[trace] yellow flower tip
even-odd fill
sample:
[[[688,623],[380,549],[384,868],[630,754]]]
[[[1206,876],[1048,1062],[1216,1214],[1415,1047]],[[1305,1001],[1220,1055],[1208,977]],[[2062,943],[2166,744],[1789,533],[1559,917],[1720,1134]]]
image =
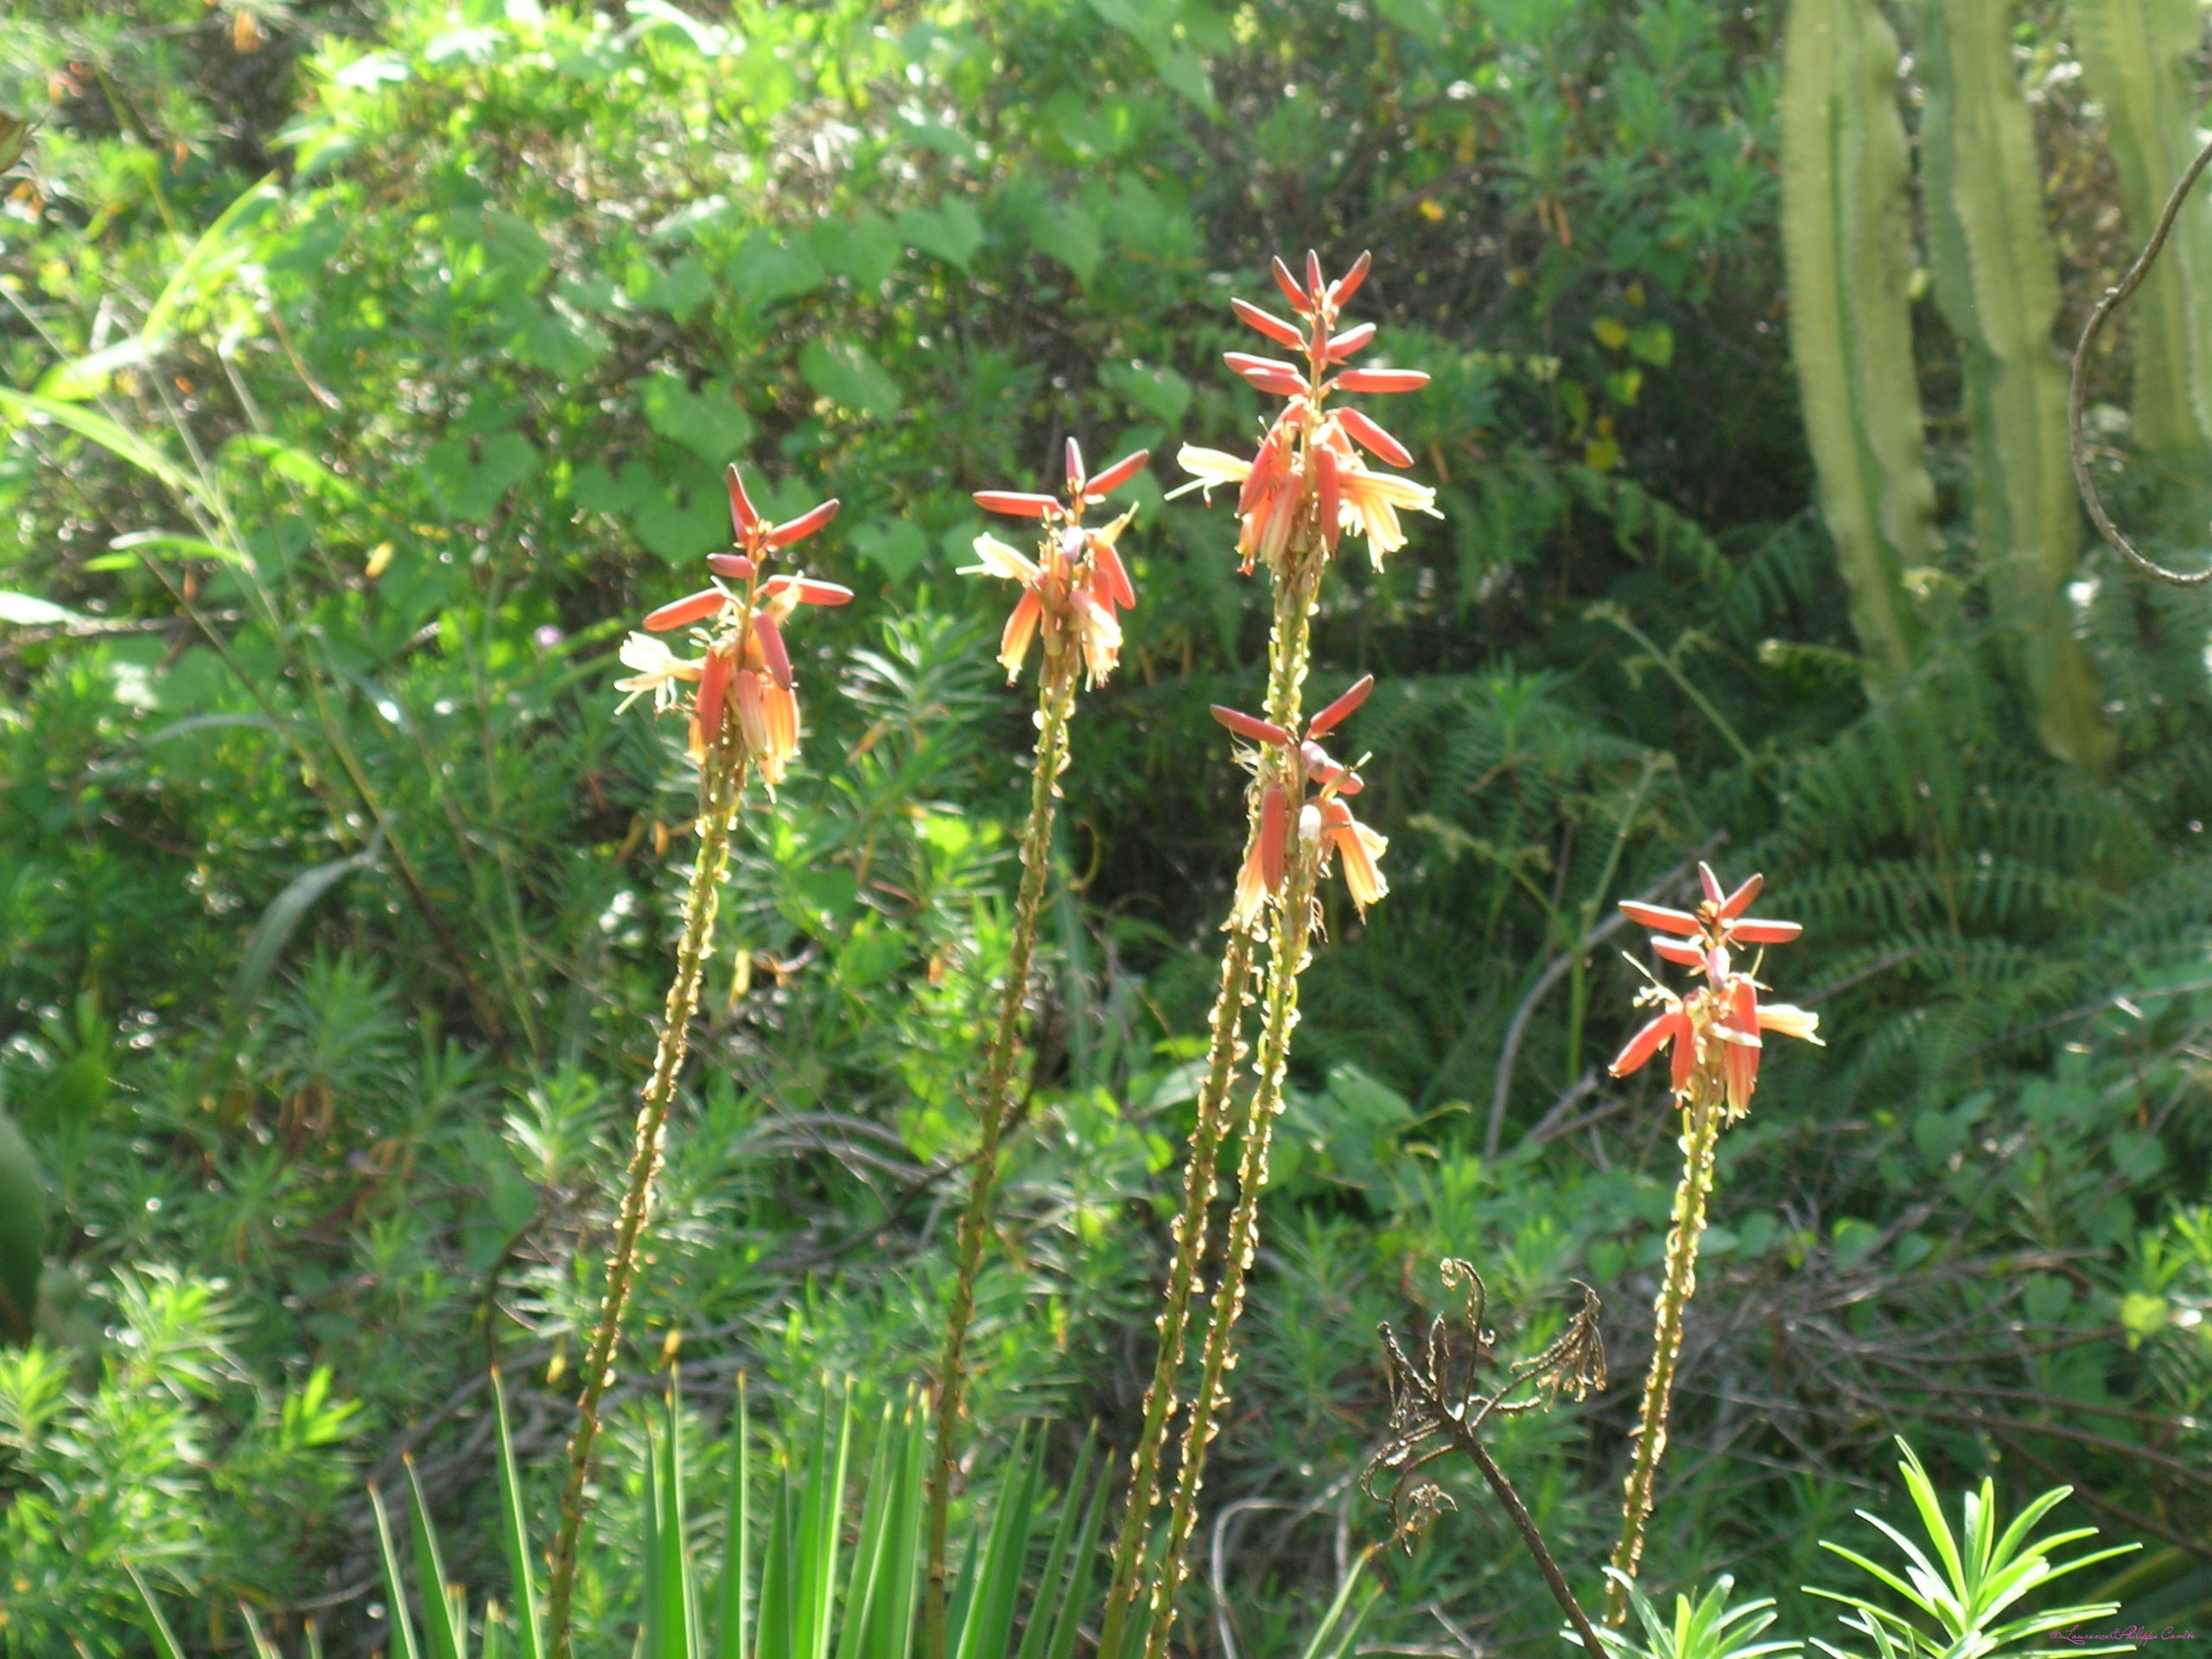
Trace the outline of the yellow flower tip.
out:
[[[1231,484],[1242,484],[1252,470],[1253,461],[1216,449],[1186,444],[1178,451],[1178,465],[1200,480],[1204,490],[1209,493],[1214,487]]]
[[[986,532],[976,537],[972,545],[979,563],[961,569],[960,574],[985,575],[1027,583],[1036,581],[1040,574],[1039,568],[1019,550]]]
[[[1758,1010],[1758,1022],[1760,1029],[1824,1046],[1817,1033],[1819,1020],[1817,1013],[1791,1005],[1761,1003]]]

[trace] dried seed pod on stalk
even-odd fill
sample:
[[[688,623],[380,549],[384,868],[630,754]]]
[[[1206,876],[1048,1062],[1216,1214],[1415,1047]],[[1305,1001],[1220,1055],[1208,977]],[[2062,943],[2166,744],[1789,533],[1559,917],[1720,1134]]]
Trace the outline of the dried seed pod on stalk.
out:
[[[1034,557],[987,533],[973,543],[978,563],[963,572],[1008,579],[1021,589],[1002,633],[1000,658],[1012,684],[1036,644],[1042,643],[1030,807],[1020,842],[1022,875],[1016,899],[1006,979],[978,1104],[980,1135],[957,1238],[954,1293],[938,1374],[932,1464],[927,1496],[925,1655],[943,1659],[947,1638],[946,1545],[955,1440],[965,1386],[964,1352],[999,1147],[1008,1112],[1020,1015],[1025,1004],[1048,868],[1059,775],[1067,763],[1077,671],[1096,689],[1116,667],[1122,639],[1117,613],[1134,607],[1137,596],[1116,545],[1135,510],[1095,529],[1084,524],[1084,511],[1133,480],[1147,463],[1147,451],[1136,451],[1090,476],[1075,439],[1065,443],[1065,498],[1007,491],[976,492],[975,499],[988,511],[1037,523]]]
[[[1241,568],[1265,567],[1274,584],[1267,695],[1254,753],[1243,875],[1227,932],[1185,1172],[1184,1204],[1170,1230],[1173,1250],[1158,1323],[1161,1340],[1147,1391],[1101,1634],[1101,1652],[1117,1653],[1127,1623],[1145,1589],[1149,1515],[1160,1495],[1161,1456],[1168,1433],[1216,1190],[1218,1153],[1231,1124],[1230,1089],[1244,1057],[1243,1023],[1256,960],[1266,963],[1258,1074],[1249,1109],[1238,1185],[1182,1448],[1166,1537],[1151,1581],[1146,1653],[1160,1655],[1172,1627],[1204,1471],[1257,1235],[1257,1207],[1297,1010],[1296,982],[1312,938],[1314,886],[1338,859],[1362,909],[1384,892],[1376,862],[1383,841],[1352,818],[1335,762],[1306,753],[1358,700],[1341,700],[1299,741],[1313,617],[1322,579],[1347,532],[1364,537],[1376,563],[1405,543],[1402,512],[1434,512],[1432,490],[1370,466],[1363,454],[1402,465],[1411,455],[1375,421],[1335,404],[1339,393],[1411,391],[1427,381],[1421,371],[1342,367],[1375,339],[1372,325],[1340,327],[1341,312],[1366,279],[1372,262],[1364,253],[1334,283],[1325,280],[1318,256],[1307,254],[1303,280],[1277,259],[1273,275],[1296,321],[1242,298],[1233,302],[1237,317],[1296,359],[1228,353],[1226,364],[1256,389],[1283,398],[1250,458],[1187,445],[1178,457],[1198,488],[1236,487]]]
[[[1369,1496],[1390,1504],[1395,1535],[1408,1548],[1437,1514],[1456,1507],[1446,1491],[1421,1471],[1455,1450],[1473,1462],[1501,1503],[1588,1655],[1602,1653],[1598,1637],[1516,1490],[1480,1440],[1487,1420],[1549,1407],[1563,1391],[1578,1402],[1606,1384],[1599,1300],[1591,1287],[1576,1281],[1582,1301],[1559,1335],[1534,1357],[1500,1365],[1494,1332],[1486,1327],[1487,1292],[1480,1275],[1465,1262],[1447,1258],[1440,1266],[1444,1287],[1463,1292],[1459,1332],[1441,1312],[1431,1324],[1418,1362],[1407,1357],[1389,1322],[1377,1327],[1388,1356],[1391,1408],[1385,1439],[1363,1473],[1361,1484]],[[1484,1379],[1497,1378],[1485,1393]]]
[[[735,816],[748,778],[757,773],[772,798],[800,744],[800,716],[793,669],[782,629],[800,605],[842,606],[854,596],[842,586],[794,574],[764,574],[775,556],[822,529],[839,509],[834,498],[779,525],[760,518],[734,463],[727,477],[736,553],[709,556],[709,565],[720,581],[652,611],[621,648],[623,708],[650,694],[657,712],[678,712],[686,718],[688,753],[699,768],[698,848],[686,893],[683,924],[652,1072],[643,1094],[599,1319],[582,1371],[582,1390],[551,1563],[548,1602],[552,1659],[568,1659],[576,1559],[588,1480],[624,1312],[634,1282],[639,1239],[650,1205],[667,1116],[689,1046]],[[663,637],[682,631],[697,655],[680,655]]]

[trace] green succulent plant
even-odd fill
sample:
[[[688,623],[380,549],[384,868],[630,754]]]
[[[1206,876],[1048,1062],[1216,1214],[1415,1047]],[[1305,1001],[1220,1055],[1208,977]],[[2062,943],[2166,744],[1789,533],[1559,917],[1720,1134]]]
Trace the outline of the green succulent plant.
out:
[[[2041,1642],[2043,1637],[2107,1617],[2117,1611],[2116,1602],[2097,1602],[2052,1606],[2033,1613],[2013,1611],[2024,1596],[2054,1580],[2139,1548],[2133,1543],[2094,1550],[2061,1562],[2052,1559],[2060,1549],[2094,1536],[2097,1529],[2083,1526],[2031,1539],[2031,1529],[2071,1494],[2071,1487],[2055,1487],[2031,1501],[1999,1534],[1994,1481],[1986,1477],[1962,1498],[1962,1530],[1953,1533],[1932,1481],[1912,1448],[1900,1439],[1900,1472],[1925,1530],[1925,1550],[1895,1526],[1862,1510],[1856,1512],[1903,1550],[1908,1564],[1903,1576],[1853,1549],[1825,1539],[1821,1545],[1908,1601],[1913,1612],[1902,1612],[1859,1595],[1807,1586],[1808,1592],[1850,1608],[1843,1624],[1872,1641],[1875,1659],[1918,1659],[1923,1654],[1946,1659],[2048,1659],[2057,1655],[2126,1651],[2127,1644],[2098,1647]],[[1861,1659],[1851,1650],[1815,1638],[1815,1644],[1834,1659]]]

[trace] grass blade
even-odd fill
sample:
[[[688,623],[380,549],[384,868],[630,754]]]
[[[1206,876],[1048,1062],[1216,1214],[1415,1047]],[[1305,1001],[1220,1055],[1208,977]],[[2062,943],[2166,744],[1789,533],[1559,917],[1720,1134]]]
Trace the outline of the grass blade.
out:
[[[1056,1618],[1046,1659],[1071,1659],[1083,1619],[1089,1610],[1098,1560],[1100,1538],[1110,1491],[1112,1463],[1106,1459],[1095,1486],[1083,1530],[1076,1544],[1072,1572]]]
[[[963,1659],[1001,1659],[1008,1645],[1027,1543],[1041,1456],[1041,1436],[1033,1452],[1026,1427],[1019,1433],[1002,1480],[999,1502],[992,1521],[976,1580],[953,1650]]]
[[[159,1659],[184,1659],[181,1645],[161,1611],[149,1586],[134,1565],[124,1561],[124,1570],[137,1590],[147,1613]]]
[[[387,1514],[380,1494],[372,1484],[370,1488],[371,1505],[377,1536],[380,1560],[386,1586],[393,1659],[423,1659],[408,1611],[404,1586]]]
[[[451,1586],[411,1455],[403,1459],[410,1489],[411,1527],[418,1594],[421,1602],[432,1659],[467,1659],[466,1592]],[[454,1603],[457,1594],[461,1599],[461,1612],[456,1620]]]
[[[530,1554],[528,1532],[501,1375],[496,1366],[490,1374],[496,1414],[501,1525],[509,1572],[517,1659],[543,1659],[543,1642]],[[494,1659],[488,1625],[484,1659]]]
[[[1066,1565],[1066,1556],[1078,1518],[1088,1483],[1095,1439],[1095,1428],[1086,1435],[1062,1502],[1060,1517],[1048,1548],[1017,1659],[1040,1659],[1058,1587]]]
[[[874,1618],[875,1603],[887,1587],[887,1565],[886,1548],[892,1510],[897,1498],[890,1488],[895,1428],[893,1407],[886,1404],[868,1477],[864,1487],[861,1527],[846,1591],[836,1647],[837,1659],[862,1659],[862,1647]]]
[[[749,1567],[750,1530],[747,1512],[751,1479],[748,1414],[744,1376],[740,1376],[736,1419],[732,1433],[730,1456],[731,1475],[726,1520],[723,1573],[719,1592],[717,1659],[744,1659],[746,1633],[745,1592]]]

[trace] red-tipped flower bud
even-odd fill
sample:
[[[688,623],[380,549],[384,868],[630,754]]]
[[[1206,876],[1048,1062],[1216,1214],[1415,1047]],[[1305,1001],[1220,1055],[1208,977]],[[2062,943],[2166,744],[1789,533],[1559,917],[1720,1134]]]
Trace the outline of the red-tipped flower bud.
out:
[[[1316,485],[1319,525],[1326,550],[1333,556],[1341,535],[1342,478],[1339,460],[1332,448],[1324,443],[1316,445],[1312,451]]]
[[[815,533],[835,517],[841,504],[834,498],[821,504],[798,518],[777,526],[768,533],[767,543],[770,547],[780,550]]]
[[[974,492],[973,498],[983,510],[1012,517],[1041,518],[1056,513],[1059,505],[1053,497],[1033,493],[990,490]]]
[[[1211,715],[1231,732],[1253,741],[1287,748],[1292,746],[1291,734],[1278,725],[1221,705],[1211,705]]]
[[[1618,902],[1618,909],[1630,921],[1646,928],[1687,937],[1696,937],[1702,930],[1696,918],[1687,912],[1637,900],[1624,900]]]
[[[1344,276],[1330,287],[1328,297],[1332,306],[1340,307],[1348,302],[1365,281],[1372,266],[1371,252],[1363,250]]]
[[[1373,340],[1376,331],[1376,325],[1370,322],[1362,324],[1328,340],[1325,349],[1326,359],[1331,362],[1342,362],[1358,352]]]
[[[740,582],[751,582],[757,574],[757,566],[752,558],[741,555],[715,553],[708,556],[709,567],[717,574]]]
[[[1688,941],[1656,936],[1650,942],[1652,950],[1663,959],[1681,966],[1694,968],[1702,964],[1703,954],[1698,946]]]
[[[1262,876],[1269,890],[1280,890],[1286,876],[1286,842],[1288,817],[1288,804],[1286,791],[1280,786],[1268,786],[1262,794],[1259,849]]]
[[[1318,739],[1332,731],[1361,706],[1374,688],[1375,676],[1370,674],[1362,677],[1314,716],[1308,726],[1308,736]]]
[[[1306,391],[1306,384],[1302,375],[1294,371],[1281,369],[1246,371],[1243,378],[1256,390],[1273,395],[1288,397],[1299,396]]]
[[[703,746],[713,745],[721,724],[730,669],[728,655],[719,650],[708,652],[703,663],[696,697],[696,709]]]
[[[1755,874],[1749,877],[1720,904],[1719,915],[1724,920],[1739,917],[1764,888],[1764,874]]]
[[[763,613],[756,613],[751,622],[752,632],[760,648],[761,656],[776,683],[785,690],[791,690],[792,683],[791,664],[779,626],[773,618]]]
[[[1085,475],[1083,456],[1077,439],[1071,435],[1065,439],[1065,474],[1068,489],[1072,495],[1080,495]]]
[[[1345,408],[1338,411],[1337,418],[1344,432],[1357,442],[1389,464],[1402,467],[1413,465],[1413,455],[1400,442],[1357,409]]]
[[[853,591],[839,584],[810,578],[785,575],[771,577],[764,586],[764,596],[773,598],[787,591],[796,590],[797,602],[825,607],[836,607],[849,603],[854,597]]]
[[[1301,315],[1310,315],[1313,308],[1312,300],[1278,255],[1272,261],[1272,273],[1276,283],[1296,313]]]
[[[1326,289],[1321,263],[1317,251],[1309,249],[1306,257],[1306,286],[1307,292],[1315,297],[1317,306],[1323,301]]]
[[[1340,390],[1350,392],[1380,393],[1396,393],[1420,390],[1429,383],[1430,377],[1425,371],[1383,369],[1356,369],[1345,371],[1337,377],[1336,385]]]
[[[1088,501],[1097,501],[1135,478],[1143,468],[1149,457],[1149,450],[1139,450],[1115,463],[1084,486],[1084,497]]]
[[[1224,362],[1234,371],[1249,378],[1262,372],[1287,373],[1298,376],[1297,365],[1287,361],[1266,358],[1243,353],[1231,352],[1224,353]]]
[[[1254,329],[1280,344],[1293,349],[1303,349],[1306,342],[1304,333],[1295,326],[1241,298],[1232,298],[1230,303],[1236,316]]]
[[[1114,604],[1123,609],[1135,608],[1136,595],[1125,568],[1115,547],[1102,537],[1093,537],[1090,545],[1093,563]]]
[[[739,467],[733,461],[726,469],[726,480],[734,529],[738,539],[743,540],[758,529],[760,519],[745,489]]]
[[[728,596],[719,589],[709,589],[691,594],[661,607],[647,615],[643,625],[647,631],[656,632],[671,632],[717,613],[728,602]]]

